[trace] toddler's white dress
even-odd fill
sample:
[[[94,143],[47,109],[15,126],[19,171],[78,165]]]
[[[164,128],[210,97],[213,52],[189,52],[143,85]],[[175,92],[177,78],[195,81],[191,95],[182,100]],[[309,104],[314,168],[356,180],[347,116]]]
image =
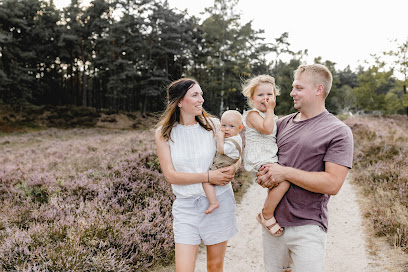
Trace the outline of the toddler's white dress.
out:
[[[268,135],[263,134],[257,130],[253,128],[248,127],[246,121],[247,116],[249,112],[257,111],[265,120],[266,114],[256,109],[252,109],[243,113],[243,123],[246,129],[245,134],[244,165],[245,171],[257,172],[259,168],[263,165],[276,162],[279,160],[277,154],[278,150],[277,143],[276,139],[277,129],[276,123],[278,118],[275,115],[275,123],[274,128],[272,133]]]

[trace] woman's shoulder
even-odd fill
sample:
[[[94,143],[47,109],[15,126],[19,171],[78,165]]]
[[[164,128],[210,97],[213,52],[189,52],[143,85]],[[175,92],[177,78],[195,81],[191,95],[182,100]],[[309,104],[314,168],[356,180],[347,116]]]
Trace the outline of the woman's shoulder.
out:
[[[163,134],[162,130],[162,126],[160,126],[155,129],[155,131],[154,136],[156,144],[159,144],[163,142],[164,143],[168,144],[169,140],[166,140]]]
[[[220,121],[217,117],[213,116],[209,118],[211,121],[215,123],[216,122],[218,122],[219,124]]]
[[[220,121],[217,117],[213,116],[214,117],[210,117],[209,120],[210,122],[209,123],[212,128],[215,129],[215,130],[219,128],[220,122]]]

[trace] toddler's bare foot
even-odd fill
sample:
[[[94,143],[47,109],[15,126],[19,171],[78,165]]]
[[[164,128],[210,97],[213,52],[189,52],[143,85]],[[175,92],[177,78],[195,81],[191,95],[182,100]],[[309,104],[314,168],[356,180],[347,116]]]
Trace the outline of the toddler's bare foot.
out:
[[[209,214],[213,211],[218,208],[220,204],[217,202],[215,203],[210,203],[209,207],[208,208],[205,212],[207,214]]]

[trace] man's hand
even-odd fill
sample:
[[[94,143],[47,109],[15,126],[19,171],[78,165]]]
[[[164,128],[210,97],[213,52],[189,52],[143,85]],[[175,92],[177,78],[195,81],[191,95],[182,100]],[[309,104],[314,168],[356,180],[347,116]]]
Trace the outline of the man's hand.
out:
[[[272,163],[274,164],[268,164],[263,166],[258,170],[257,177],[257,183],[263,187],[266,188],[271,188],[275,187],[280,183],[284,181],[285,181],[285,179],[284,175],[285,171],[283,170],[286,168],[276,163]]]

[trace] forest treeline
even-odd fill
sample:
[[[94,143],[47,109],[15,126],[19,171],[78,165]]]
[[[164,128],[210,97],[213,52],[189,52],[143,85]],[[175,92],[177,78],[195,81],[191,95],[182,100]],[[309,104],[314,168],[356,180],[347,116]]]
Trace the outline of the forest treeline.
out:
[[[251,22],[241,22],[240,13],[235,11],[238,0],[215,0],[213,6],[206,8],[199,17],[189,15],[186,11],[170,8],[166,0],[93,0],[89,6],[82,7],[80,0],[72,0],[70,5],[62,10],[56,9],[52,0],[1,0],[0,8],[0,101],[13,105],[73,105],[115,111],[139,111],[143,113],[161,111],[165,105],[165,88],[171,81],[187,76],[198,80],[204,92],[205,108],[215,115],[228,108],[243,110],[246,103],[240,91],[242,82],[251,76],[266,73],[275,77],[281,91],[276,110],[276,114],[285,114],[293,111],[292,101],[289,95],[293,78],[293,72],[304,60],[307,55],[307,50],[295,52],[290,48],[289,33],[283,33],[271,43],[265,41],[264,31],[253,28]],[[342,70],[337,70],[333,61],[316,58],[315,62],[327,65],[334,75],[334,84],[326,106],[332,113],[355,112],[359,111],[370,112],[375,111],[388,114],[405,114],[408,101],[406,93],[408,41],[395,46],[395,51],[386,53],[393,58],[393,63],[384,63],[378,55],[374,63],[365,68],[359,67],[355,72],[348,67]],[[394,75],[397,71],[404,79],[399,79]]]

